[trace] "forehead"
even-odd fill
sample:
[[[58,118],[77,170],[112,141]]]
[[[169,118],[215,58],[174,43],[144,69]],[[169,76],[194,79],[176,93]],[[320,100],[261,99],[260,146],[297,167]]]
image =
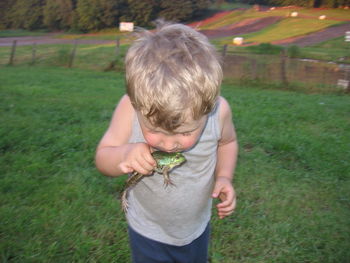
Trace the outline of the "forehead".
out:
[[[205,124],[207,117],[208,116],[204,116],[198,120],[187,119],[180,127],[173,131],[171,132],[174,133],[182,133],[191,132],[200,128]],[[169,131],[164,130],[161,128],[153,126],[148,119],[143,116],[140,112],[137,112],[137,114],[140,124],[153,131],[157,131],[165,133],[169,133]]]

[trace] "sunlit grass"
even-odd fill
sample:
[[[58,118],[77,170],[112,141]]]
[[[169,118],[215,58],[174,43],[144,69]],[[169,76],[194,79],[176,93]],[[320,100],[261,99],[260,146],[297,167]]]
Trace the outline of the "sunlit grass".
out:
[[[30,36],[41,36],[46,34],[47,32],[47,30],[41,30],[31,31],[19,29],[13,30],[10,29],[6,30],[0,30],[0,38],[3,37],[13,37]]]
[[[261,31],[243,35],[244,38],[247,43],[251,42],[258,43],[269,43],[275,41],[293,37],[306,35],[320,30],[340,23],[339,21],[325,20],[306,19],[292,18],[287,18],[265,28]]]
[[[45,67],[0,67],[0,119],[2,124],[0,130],[0,162],[1,166],[0,185],[0,253],[3,262],[130,262],[126,228],[126,222],[117,199],[122,188],[125,177],[110,179],[99,174],[94,167],[94,153],[96,145],[107,127],[116,104],[125,91],[124,75],[116,73],[104,73],[86,70]],[[240,145],[239,159],[234,182],[238,196],[238,206],[234,215],[224,220],[213,217],[210,255],[213,263],[279,262],[346,262],[350,257],[348,246],[350,239],[349,211],[350,199],[350,170],[349,161],[350,100],[348,96],[318,94],[308,95],[294,92],[259,89],[257,84],[251,85],[224,83],[222,92],[231,106]]]
[[[98,70],[102,71],[107,69],[112,62],[118,60],[121,67],[122,61],[128,46],[124,44],[121,44],[117,53],[116,44],[99,44],[93,45],[79,44],[79,40],[78,42],[72,67]],[[43,45],[37,45],[35,48],[36,51],[35,56],[35,64],[41,66],[59,66],[68,67],[74,46],[74,39],[71,44]],[[17,46],[13,64],[20,65],[28,65],[32,63],[33,53],[33,45],[27,46]],[[7,65],[9,62],[11,47],[0,47],[0,65]]]
[[[329,21],[322,24],[326,26],[332,25],[340,22],[339,20],[349,20],[350,14],[350,10],[338,9],[322,9],[294,8],[278,8],[274,10],[259,12],[251,8],[244,10],[235,10],[227,14],[219,19],[213,21],[199,28],[204,29],[216,29],[225,26],[244,21],[245,20],[262,18],[272,16],[278,16],[284,18],[290,17],[291,13],[295,11],[303,18],[313,20],[319,21],[319,15],[326,15],[327,19],[322,21]],[[305,27],[314,26],[311,23],[306,21]],[[290,29],[289,27],[284,30],[288,31]],[[287,26],[291,26],[288,23]]]

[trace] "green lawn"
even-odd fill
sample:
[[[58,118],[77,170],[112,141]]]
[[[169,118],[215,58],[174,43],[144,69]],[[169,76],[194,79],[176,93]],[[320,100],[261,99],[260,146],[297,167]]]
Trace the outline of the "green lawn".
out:
[[[111,62],[115,61],[117,57],[116,54],[116,44],[112,42],[111,44],[98,44],[94,45],[80,44],[78,40],[78,45],[77,45],[74,59],[72,67],[74,67],[92,70],[98,70],[102,71],[107,70],[110,66]],[[74,40],[72,40],[71,44],[63,44],[41,45],[36,45],[35,64],[39,66],[59,66],[68,67],[74,45]],[[14,65],[29,65],[32,63],[33,53],[33,45],[28,45],[26,46],[17,46],[14,58]],[[7,65],[9,62],[11,47],[0,47],[0,66]],[[123,44],[119,48],[119,52],[118,57],[122,60],[128,46]],[[121,62],[117,64],[121,67]]]
[[[2,262],[129,262],[129,252],[126,229],[126,222],[117,198],[122,189],[125,178],[106,178],[96,171],[93,160],[95,148],[108,124],[115,105],[124,92],[124,77],[116,73],[106,73],[77,69],[17,66],[0,68],[0,122],[0,162],[2,169],[0,177],[1,204],[0,209],[0,249]],[[229,218],[220,221],[214,214],[212,225],[211,256],[214,263],[280,262],[350,262],[350,224],[350,136],[350,96],[315,94],[310,95],[286,91],[268,90],[230,84],[224,84],[222,92],[231,105],[240,144],[240,151],[235,183],[238,196],[237,211]]]
[[[12,29],[8,29],[6,30],[0,30],[0,38],[3,37],[14,37],[31,36],[41,36],[47,34],[48,31],[46,30],[41,30],[31,31],[20,29],[10,30]]]
[[[340,23],[337,21],[327,20],[307,19],[291,18],[287,18],[271,26],[267,27],[262,30],[258,32],[245,35],[245,40],[248,42],[253,42],[264,43],[271,42],[288,38],[293,37],[306,35]]]

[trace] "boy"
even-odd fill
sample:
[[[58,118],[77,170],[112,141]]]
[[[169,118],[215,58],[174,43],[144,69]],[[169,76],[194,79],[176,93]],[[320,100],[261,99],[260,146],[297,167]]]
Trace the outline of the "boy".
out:
[[[110,125],[97,148],[96,157],[96,166],[105,175],[116,176],[135,171],[144,174],[151,174],[156,164],[150,153],[156,150],[171,152],[182,152],[188,161],[170,172],[171,179],[175,186],[163,187],[163,177],[156,174],[142,179],[129,193],[127,218],[129,226],[129,235],[133,262],[147,263],[164,262],[189,262],[196,263],[207,262],[207,254],[209,239],[209,224],[211,213],[212,197],[222,200],[217,206],[219,218],[224,218],[233,212],[236,201],[235,192],[231,183],[237,157],[238,147],[229,105],[219,94],[222,77],[222,70],[214,48],[204,36],[191,28],[180,24],[163,24],[154,32],[145,31],[142,35],[129,49],[125,59],[126,71],[127,94],[120,101],[114,112]]]

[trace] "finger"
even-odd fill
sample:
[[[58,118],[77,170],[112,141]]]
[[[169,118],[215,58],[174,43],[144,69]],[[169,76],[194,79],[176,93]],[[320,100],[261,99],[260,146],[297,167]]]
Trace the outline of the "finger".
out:
[[[154,170],[155,164],[155,160],[154,160],[152,155],[150,154],[143,154],[145,155],[141,155],[137,160],[138,164],[148,171],[148,173],[152,172]]]
[[[226,213],[218,214],[218,217],[221,219],[226,218],[224,217],[230,216],[233,212],[229,213]]]
[[[222,208],[218,208],[218,215],[221,219],[232,214],[234,211],[236,207],[236,200],[234,200],[232,204],[228,207]]]
[[[150,173],[153,169],[154,168],[150,165],[146,163],[146,164],[141,162],[141,163],[137,161],[135,161],[132,165],[135,171],[137,171],[137,172],[145,175]]]
[[[217,205],[218,208],[222,207],[226,207],[233,203],[234,195],[233,191],[225,191],[227,192],[222,192],[219,197],[222,201],[222,202]]]
[[[151,154],[145,154],[144,157],[144,161],[148,163],[151,167],[152,170],[156,165],[156,162]]]
[[[221,192],[222,188],[222,186],[220,185],[215,185],[212,195],[213,198],[218,198]]]
[[[221,216],[227,216],[233,213],[234,211],[235,210],[233,205],[230,206],[225,208],[222,208],[218,209],[218,215]]]
[[[234,210],[233,206],[228,206],[230,207],[222,208],[218,209],[218,213],[226,214],[227,213],[232,213]]]
[[[133,171],[132,167],[131,167],[126,164],[120,164],[120,168],[123,173],[131,173]]]

